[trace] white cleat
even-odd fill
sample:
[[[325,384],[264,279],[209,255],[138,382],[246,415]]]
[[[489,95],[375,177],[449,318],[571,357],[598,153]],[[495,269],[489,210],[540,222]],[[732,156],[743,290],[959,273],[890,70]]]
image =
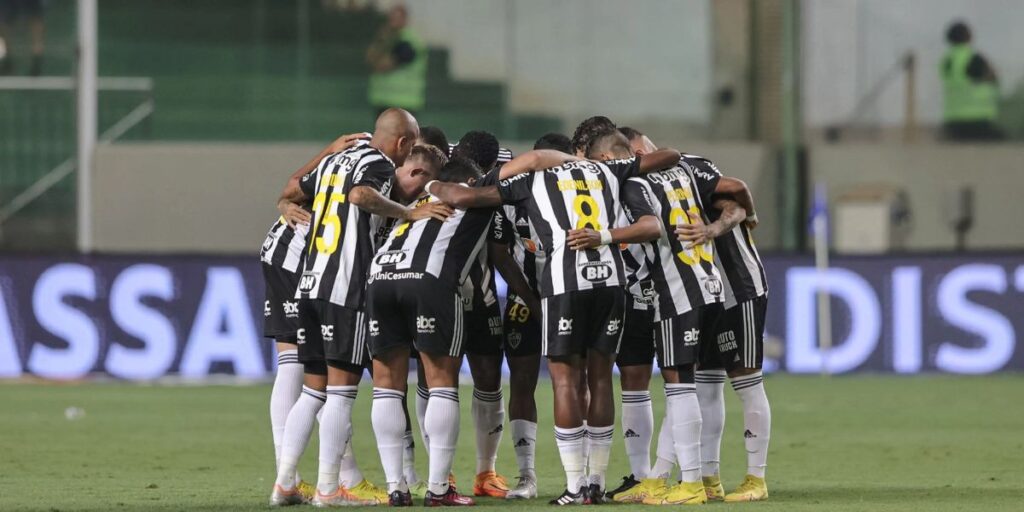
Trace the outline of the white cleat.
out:
[[[297,488],[289,490],[287,490],[276,484],[275,483],[269,502],[270,506],[277,507],[299,505],[305,503],[305,500]]]
[[[536,478],[532,476],[518,476],[518,482],[515,488],[508,491],[505,498],[510,500],[523,499],[534,499],[538,495]]]

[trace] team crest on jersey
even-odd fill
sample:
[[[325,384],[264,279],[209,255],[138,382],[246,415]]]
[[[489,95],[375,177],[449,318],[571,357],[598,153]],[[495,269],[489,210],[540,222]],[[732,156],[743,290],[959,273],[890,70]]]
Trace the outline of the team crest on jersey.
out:
[[[589,262],[580,266],[579,272],[584,279],[590,282],[595,283],[606,281],[612,277],[612,267],[608,263],[600,262]]]
[[[375,263],[380,266],[396,265],[405,260],[407,256],[405,251],[386,251],[379,254],[375,257]]]
[[[311,292],[315,287],[318,279],[318,274],[311,272],[304,272],[300,278],[298,286],[298,289],[300,292],[307,293]]]
[[[512,332],[508,334],[507,339],[508,343],[512,349],[517,349],[521,343],[522,339],[522,334],[519,332]]]
[[[704,286],[709,294],[717,296],[722,294],[723,290],[723,284],[721,280],[713,276],[709,276],[704,282]]]
[[[275,236],[272,234],[268,234],[262,246],[262,250],[265,252],[270,250],[275,240]]]

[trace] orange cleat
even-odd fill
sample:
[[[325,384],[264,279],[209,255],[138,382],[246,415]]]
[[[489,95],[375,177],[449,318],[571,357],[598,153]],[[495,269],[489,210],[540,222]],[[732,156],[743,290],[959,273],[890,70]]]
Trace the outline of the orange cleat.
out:
[[[504,499],[509,491],[508,485],[505,479],[494,471],[486,471],[476,475],[473,491],[475,496],[486,496]]]

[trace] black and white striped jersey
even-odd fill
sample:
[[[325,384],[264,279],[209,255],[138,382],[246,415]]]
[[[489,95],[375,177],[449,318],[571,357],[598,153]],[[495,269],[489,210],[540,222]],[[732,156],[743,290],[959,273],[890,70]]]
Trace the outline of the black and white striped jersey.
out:
[[[522,271],[531,289],[534,293],[539,295],[539,284],[547,257],[546,253],[541,246],[537,233],[532,230],[528,218],[528,210],[525,204],[519,205],[505,205],[495,213],[496,220],[492,240],[506,245],[511,255]]]
[[[725,307],[730,308],[735,305],[764,295],[769,291],[764,269],[750,231],[742,222],[732,230],[715,239],[715,263],[719,270],[724,283]],[[685,154],[682,161],[688,165],[698,188],[702,190],[714,190],[715,186],[722,175],[716,166],[708,159],[695,155]],[[710,222],[716,221],[723,212],[712,206],[709,192],[707,197],[701,198],[706,206],[705,211]]]
[[[633,303],[632,308],[640,310],[646,310],[655,308],[656,293],[647,266],[646,257],[642,244],[620,244],[626,277],[626,289],[630,293]],[[624,208],[620,217],[617,227],[625,227],[637,221],[623,204]]]
[[[306,238],[309,229],[308,225],[299,224],[296,228],[291,228],[281,216],[276,223],[272,225],[263,243],[260,253],[260,260],[265,264],[280,268],[292,273],[298,272],[304,262]]]
[[[386,196],[390,193],[396,166],[385,154],[368,145],[362,145],[324,157],[314,170],[300,180],[300,187],[312,199],[313,219],[307,241],[307,253],[296,294],[297,298],[326,300],[338,305],[360,310],[364,306],[366,280],[374,253],[374,228],[371,222],[371,214],[349,203],[348,196],[355,186],[369,186]]]
[[[630,179],[624,186],[622,199],[628,212],[635,218],[645,215],[654,215],[661,220],[663,230],[660,239],[643,244],[649,270],[657,295],[656,320],[666,319],[683,314],[703,305],[721,302],[723,284],[719,273],[714,263],[713,244],[709,242],[689,249],[674,234],[674,225],[689,222],[688,214],[704,217],[699,191],[687,167],[680,162],[680,166]]]
[[[370,282],[378,280],[419,279],[428,274],[450,285],[457,290],[461,288],[486,241],[487,230],[490,225],[493,210],[484,208],[457,210],[445,221],[430,219],[397,223],[390,233],[387,239],[374,256],[370,270]],[[417,201],[416,205],[439,200],[433,196],[425,196]]]
[[[488,259],[488,249],[486,244],[478,253],[474,261],[470,263],[470,268],[467,278],[461,285],[460,294],[463,299],[463,303],[465,311],[473,311],[494,305],[497,301],[497,297],[494,271]]]
[[[597,163],[584,160],[571,161],[557,167],[537,172],[524,173],[502,181],[498,187],[504,203],[525,207],[532,240],[537,241],[537,250],[544,251],[547,261],[540,272],[539,291],[542,298],[571,292],[626,284],[621,253],[617,247],[602,246],[596,249],[577,251],[570,249],[566,243],[568,230],[587,228],[602,230],[614,227],[621,208],[619,196],[622,181],[639,174],[639,160],[635,158]]]

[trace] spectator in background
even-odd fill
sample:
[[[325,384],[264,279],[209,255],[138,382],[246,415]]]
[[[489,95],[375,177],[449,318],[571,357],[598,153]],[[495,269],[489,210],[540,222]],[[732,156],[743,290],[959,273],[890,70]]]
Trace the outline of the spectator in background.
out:
[[[426,48],[415,34],[407,27],[407,9],[402,5],[397,5],[388,12],[387,22],[379,31],[367,51],[367,61],[372,69],[369,85],[369,102],[378,114],[391,107],[403,108],[416,116],[425,104],[426,75],[427,71],[427,53]]]
[[[31,40],[31,59],[29,74],[33,76],[40,76],[42,69],[45,28],[43,16],[43,0],[0,0],[0,75],[8,75],[14,72],[13,60],[11,54],[13,45],[10,38],[12,22],[23,16],[27,17]]]
[[[946,38],[950,46],[940,64],[940,75],[943,83],[944,105],[943,129],[946,137],[952,140],[1000,140],[1003,136],[997,125],[999,94],[996,74],[985,58],[971,46],[972,35],[969,27],[963,21],[957,21],[948,28]]]

